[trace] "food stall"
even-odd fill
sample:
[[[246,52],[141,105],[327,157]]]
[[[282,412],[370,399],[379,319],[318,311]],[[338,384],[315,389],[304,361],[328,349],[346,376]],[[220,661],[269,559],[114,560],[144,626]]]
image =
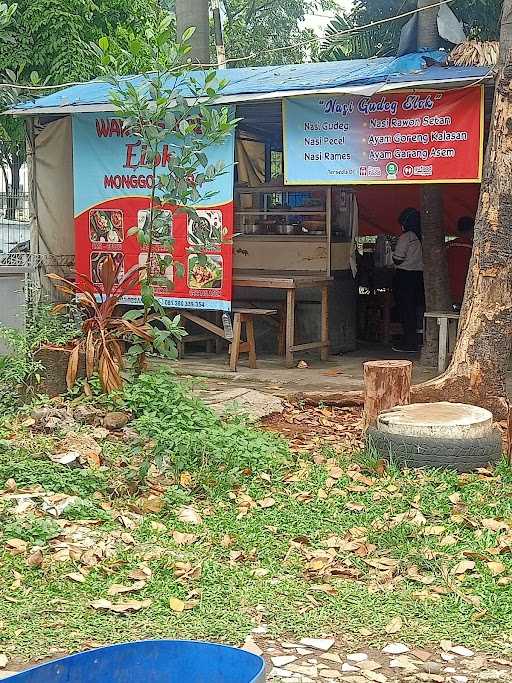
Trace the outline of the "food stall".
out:
[[[359,188],[380,185],[398,203],[397,189],[427,182],[479,184],[482,142],[478,84],[490,79],[487,69],[439,65],[447,56],[437,52],[396,58],[232,69],[221,75],[229,81],[217,103],[233,105],[240,120],[236,135],[212,152],[230,164],[229,172],[220,178],[214,203],[198,205],[199,223],[169,211],[169,230],[175,240],[174,256],[184,267],[169,274],[174,288],[157,293],[165,306],[195,312],[209,321],[239,304],[278,310],[274,323],[263,319],[257,334],[258,352],[280,352],[291,366],[296,352],[319,349],[322,355],[355,349],[357,295],[355,247],[360,215],[368,212]],[[115,132],[119,127],[106,83],[93,81],[19,105],[11,113],[27,117],[31,134],[33,216],[31,253],[75,253],[78,269],[93,277],[105,252],[115,254],[127,268],[144,261],[144,254],[127,233],[130,227],[145,220],[149,195],[143,167],[137,164],[136,141]],[[221,228],[223,242],[206,254],[208,269],[192,259],[191,248],[201,248],[201,236]],[[443,103],[473,97],[471,107],[459,102],[450,114]],[[135,306],[141,301],[135,289],[126,302]],[[391,207],[395,216],[402,206]]]

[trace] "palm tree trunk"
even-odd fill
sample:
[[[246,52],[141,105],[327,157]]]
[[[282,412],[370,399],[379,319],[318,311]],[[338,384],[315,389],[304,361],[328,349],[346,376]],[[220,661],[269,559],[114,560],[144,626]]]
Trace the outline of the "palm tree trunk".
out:
[[[210,64],[209,43],[209,21],[208,0],[176,0],[176,30],[179,41],[186,29],[193,26],[196,30],[190,41],[192,49],[187,55],[187,59],[189,59],[200,64]]]

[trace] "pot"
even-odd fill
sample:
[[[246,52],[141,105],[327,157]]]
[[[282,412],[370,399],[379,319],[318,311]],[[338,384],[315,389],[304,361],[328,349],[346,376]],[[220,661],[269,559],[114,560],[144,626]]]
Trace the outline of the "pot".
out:
[[[243,229],[243,234],[248,235],[256,235],[261,234],[264,230],[263,226],[260,224],[255,224],[251,225],[245,225]]]
[[[285,224],[277,225],[275,229],[277,234],[282,235],[293,235],[297,233],[299,228],[299,224],[290,224],[289,223]]]

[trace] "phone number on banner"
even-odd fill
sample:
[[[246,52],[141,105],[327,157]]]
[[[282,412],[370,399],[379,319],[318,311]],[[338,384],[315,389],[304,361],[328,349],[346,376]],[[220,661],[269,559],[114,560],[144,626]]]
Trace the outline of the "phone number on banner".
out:
[[[223,300],[203,300],[184,298],[162,297],[156,297],[159,303],[163,306],[169,308],[180,309],[213,310],[221,310],[230,311],[232,302]],[[140,296],[132,295],[128,295],[120,298],[120,304],[137,305],[141,305],[142,301]]]

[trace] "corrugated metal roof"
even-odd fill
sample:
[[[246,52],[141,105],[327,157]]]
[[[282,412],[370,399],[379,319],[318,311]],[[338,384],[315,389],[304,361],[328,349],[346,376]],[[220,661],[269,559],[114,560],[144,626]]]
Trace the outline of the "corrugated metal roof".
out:
[[[217,71],[219,78],[227,78],[228,84],[218,102],[237,102],[280,98],[300,94],[324,92],[361,92],[370,94],[383,89],[391,89],[401,86],[414,86],[441,85],[455,87],[462,84],[486,78],[489,74],[489,69],[478,67],[449,67],[443,65],[446,60],[446,52],[434,52],[408,55],[398,58],[381,58],[263,67],[237,68]],[[11,113],[24,114],[43,114],[89,111],[106,111],[114,109],[109,101],[110,84],[97,80],[83,83],[17,106]],[[135,86],[145,86],[145,77],[141,75],[125,78]],[[196,72],[196,76],[200,80],[204,72]],[[437,64],[427,66],[433,59]],[[183,92],[184,97],[190,93]]]

